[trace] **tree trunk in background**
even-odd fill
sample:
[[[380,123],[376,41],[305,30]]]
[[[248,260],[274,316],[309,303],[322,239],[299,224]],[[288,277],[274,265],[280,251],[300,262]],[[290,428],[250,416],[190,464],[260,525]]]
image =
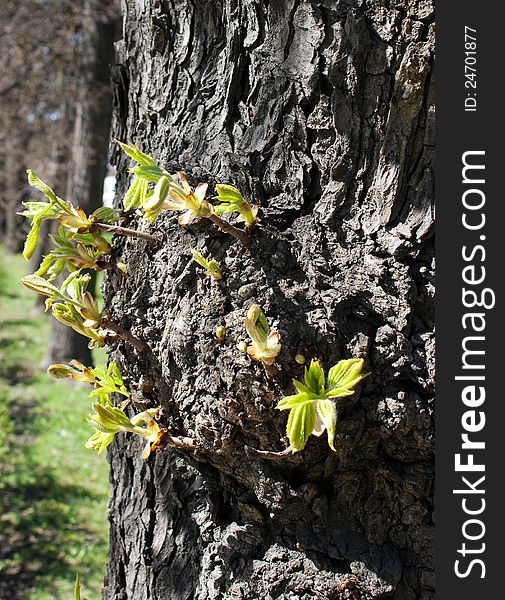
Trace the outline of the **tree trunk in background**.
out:
[[[23,208],[21,204],[26,189],[25,182],[26,174],[23,167],[23,144],[26,143],[26,139],[13,138],[9,148],[3,152],[5,159],[5,171],[8,175],[3,185],[4,191],[4,199],[5,207],[2,206],[5,220],[5,228],[3,241],[7,250],[12,253],[20,252],[22,250],[25,236],[25,232],[22,226],[23,218],[16,214]]]
[[[79,206],[88,214],[102,205],[103,184],[106,168],[111,123],[112,99],[110,80],[110,66],[113,61],[114,53],[113,45],[116,25],[112,17],[111,3],[105,0],[99,1],[87,0],[84,11],[83,24],[83,43],[85,47],[83,53],[82,78],[83,82],[82,95],[77,107],[72,152],[73,157],[69,174],[66,199]],[[50,338],[42,366],[46,367],[53,362],[62,363],[75,358],[87,365],[91,364],[91,353],[87,346],[87,339],[53,319]],[[89,290],[93,292],[94,280],[89,285]]]
[[[431,1],[305,0],[123,0],[125,35],[120,58],[129,80],[126,136],[169,168],[182,167],[193,181],[230,182],[261,206],[261,223],[253,230],[251,252],[204,221],[182,230],[173,215],[163,214],[154,226],[166,235],[163,247],[155,250],[138,240],[116,239],[117,256],[128,264],[128,277],[112,272],[108,278],[106,304],[112,319],[148,342],[153,353],[139,353],[120,342],[113,356],[134,385],[163,410],[172,432],[196,438],[206,448],[197,452],[164,450],[144,463],[139,453],[144,442],[121,434],[111,447],[111,556],[103,595],[106,600],[394,598],[398,600],[433,599],[433,266],[433,7]],[[277,463],[246,457],[244,445],[266,450],[282,450],[286,415],[273,409],[281,397],[294,392],[290,379],[304,376],[293,355],[300,351],[321,360],[326,370],[341,358],[364,357],[371,375],[353,395],[340,401],[334,454],[323,439],[311,437],[304,451]],[[244,314],[254,300],[282,333],[283,350],[275,377],[236,351],[236,343],[244,335]],[[219,284],[204,277],[190,262],[192,247],[211,255],[221,263],[225,276]],[[227,339],[221,347],[214,342],[215,326],[226,323]],[[128,160],[120,162],[120,189],[125,192]],[[352,590],[338,592],[344,577],[353,575]],[[139,217],[131,216],[129,226],[137,226]]]

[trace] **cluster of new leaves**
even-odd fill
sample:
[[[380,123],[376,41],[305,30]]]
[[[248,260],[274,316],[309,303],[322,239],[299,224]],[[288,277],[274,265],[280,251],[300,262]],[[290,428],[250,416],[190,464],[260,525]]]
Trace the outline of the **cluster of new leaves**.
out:
[[[96,227],[97,223],[111,223],[119,219],[119,213],[112,209],[104,207],[98,209],[88,217],[79,207],[75,207],[69,202],[58,197],[50,187],[36,176],[32,171],[28,169],[28,182],[47,197],[48,202],[32,201],[24,203],[26,210],[19,214],[31,220],[31,227],[24,246],[23,255],[27,260],[32,256],[38,242],[39,233],[42,221],[47,220],[56,220],[61,224],[57,235],[50,235],[54,246],[51,251],[43,260],[36,274],[40,276],[48,273],[51,279],[55,278],[62,272],[65,267],[71,272],[81,268],[100,270],[104,268],[107,255],[111,253],[111,246]]]
[[[212,198],[219,202],[214,209],[216,214],[220,215],[232,213],[236,212],[240,213],[238,221],[244,221],[247,227],[252,227],[257,221],[258,206],[251,206],[243,197],[239,190],[233,186],[225,184],[216,184],[217,195]]]
[[[245,327],[252,342],[245,350],[251,359],[262,362],[267,365],[272,365],[281,351],[280,334],[276,332],[271,332],[265,316],[262,310],[257,304],[253,304],[249,309],[246,315],[245,323]]]
[[[46,310],[51,308],[54,318],[90,339],[89,348],[104,346],[106,333],[101,327],[103,316],[96,300],[86,289],[91,278],[89,274],[82,274],[78,271],[74,271],[65,280],[60,289],[48,281],[36,275],[29,275],[22,278],[21,283],[30,289],[48,298],[45,300]]]
[[[330,448],[335,451],[334,442],[336,419],[334,399],[339,397],[348,396],[354,393],[353,387],[369,374],[362,372],[364,359],[349,359],[341,361],[330,369],[326,382],[324,372],[317,360],[312,360],[310,366],[305,368],[304,383],[293,379],[293,383],[298,393],[294,395],[284,397],[277,405],[277,410],[290,410],[286,431],[293,451],[299,451],[303,449],[310,434],[320,436],[326,429]]]
[[[147,441],[142,455],[145,459],[159,446],[166,431],[160,427],[157,421],[158,409],[152,409],[139,413],[130,420],[124,411],[131,393],[125,387],[120,371],[115,363],[111,362],[107,369],[101,365],[94,367],[86,367],[77,360],[72,360],[69,365],[55,364],[49,366],[48,373],[56,378],[69,378],[76,381],[89,383],[94,389],[88,396],[96,401],[92,404],[93,413],[88,416],[88,422],[94,427],[95,432],[86,443],[86,447],[101,453],[112,441],[117,432],[126,431],[143,436]],[[115,393],[125,396],[127,400],[118,407],[114,406],[110,395]]]
[[[71,360],[69,365],[59,364],[53,364],[49,366],[47,370],[50,375],[58,379],[70,378],[74,381],[89,383],[94,388],[89,397],[95,398],[96,397],[101,404],[111,404],[110,395],[116,392],[128,398],[131,394],[125,387],[122,376],[117,366],[114,362],[109,363],[108,369],[101,365],[94,367],[87,367],[77,360]]]
[[[143,208],[145,217],[149,222],[154,222],[161,211],[168,210],[184,213],[179,217],[179,224],[187,225],[200,218],[211,218],[217,215],[238,212],[242,221],[249,227],[255,224],[258,207],[252,207],[233,186],[218,184],[216,188],[218,194],[213,199],[219,202],[215,206],[205,199],[208,184],[200,184],[193,190],[182,172],[172,175],[162,168],[156,165],[154,159],[141,151],[132,144],[126,144],[118,142],[127,155],[139,163],[129,171],[135,176],[131,185],[125,195],[123,201],[124,209],[128,211],[135,207]],[[214,222],[219,225],[219,219],[213,218]]]
[[[217,262],[213,259],[208,260],[200,253],[196,249],[191,249],[194,261],[205,269],[204,273],[208,276],[212,277],[217,280],[222,279],[222,273],[221,268]]]
[[[92,403],[93,414],[88,415],[88,422],[95,428],[95,432],[86,443],[86,447],[100,452],[111,443],[115,434],[119,432],[130,432],[146,438],[146,444],[142,453],[142,458],[147,459],[151,453],[162,446],[166,431],[158,425],[159,409],[149,409],[140,413],[129,419],[122,409],[111,405],[97,403]]]

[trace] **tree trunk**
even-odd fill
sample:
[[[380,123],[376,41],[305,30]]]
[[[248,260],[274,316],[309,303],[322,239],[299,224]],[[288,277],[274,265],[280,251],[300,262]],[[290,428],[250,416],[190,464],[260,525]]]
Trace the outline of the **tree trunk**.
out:
[[[84,45],[82,71],[82,93],[77,107],[72,150],[72,160],[68,177],[67,194],[66,198],[89,214],[102,205],[103,184],[106,170],[108,148],[110,137],[112,98],[110,82],[110,66],[113,60],[115,23],[109,14],[110,4],[107,0],[87,0],[83,13],[83,41]],[[52,363],[66,363],[74,357],[87,365],[91,364],[91,353],[87,346],[87,339],[66,326],[53,319],[50,338],[42,366],[46,367]],[[94,286],[94,279],[89,286],[91,292]]]
[[[22,203],[26,189],[25,180],[26,176],[23,166],[23,158],[22,145],[25,140],[13,139],[9,150],[5,152],[5,171],[8,175],[3,187],[3,192],[4,198],[2,202],[5,221],[5,231],[3,241],[4,241],[6,250],[12,253],[20,252],[22,250],[25,233],[22,226],[23,219],[17,213],[23,209]]]
[[[141,354],[121,342],[113,356],[130,380],[155,406],[160,405],[173,433],[196,438],[203,450],[163,450],[145,462],[140,458],[141,441],[120,435],[111,447],[111,555],[104,590],[104,599],[155,600],[387,598],[408,600],[433,598],[433,265],[433,7],[431,2],[336,0],[123,0],[125,32],[121,58],[129,83],[125,136],[170,169],[183,168],[192,182],[231,183],[261,207],[261,221],[251,234],[251,250],[202,221],[182,230],[173,215],[162,213],[155,226],[165,234],[165,246],[156,250],[137,240],[115,240],[118,257],[129,265],[127,278],[113,272],[108,278],[106,304],[112,319],[148,343],[152,351]],[[320,359],[326,370],[342,358],[365,357],[370,376],[353,395],[340,401],[334,453],[323,438],[311,437],[304,451],[276,463],[247,455],[244,446],[277,451],[285,448],[286,415],[273,409],[283,395],[295,393],[290,380],[303,378],[303,369],[293,359],[298,352]],[[275,375],[240,354],[235,345],[244,334],[244,315],[251,302],[258,302],[281,333],[283,348]],[[220,283],[205,278],[190,263],[190,248],[206,252],[222,263],[224,278]],[[125,190],[129,160],[120,160],[120,190]],[[228,334],[222,346],[215,343],[214,330],[224,323]]]

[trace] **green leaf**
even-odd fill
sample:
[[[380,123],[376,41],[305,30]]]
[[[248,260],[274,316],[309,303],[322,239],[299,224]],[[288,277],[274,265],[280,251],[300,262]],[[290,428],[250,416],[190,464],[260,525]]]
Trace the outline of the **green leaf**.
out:
[[[252,207],[243,197],[239,190],[233,186],[225,184],[216,184],[216,190],[219,194],[212,199],[219,201],[221,203],[215,206],[215,214],[226,214],[238,211],[241,216],[239,220],[245,221],[246,225],[249,227],[253,226],[257,220],[256,216],[258,211],[258,207]]]
[[[144,179],[139,179],[139,185],[138,192],[140,207],[144,207],[146,202],[150,199],[152,193],[149,193],[149,182]]]
[[[63,294],[64,290],[69,295],[71,299],[79,301],[86,290],[88,284],[91,278],[91,274],[81,274],[79,269],[74,272],[69,274],[62,284],[60,289]]]
[[[236,206],[240,205],[244,200],[242,195],[239,190],[235,187],[230,185],[224,184],[216,184],[216,190],[218,195],[213,198],[225,203],[229,203]]]
[[[95,451],[100,455],[106,448],[112,442],[114,438],[115,433],[108,433],[100,431],[96,431],[87,441],[85,444],[85,448]]]
[[[301,393],[294,395],[286,396],[281,399],[275,409],[282,410],[287,410],[317,400],[317,396],[313,394],[309,393]]]
[[[56,299],[64,299],[64,297],[60,290],[46,280],[38,276],[34,275],[29,275],[21,278],[21,283],[26,287],[42,295],[48,296],[49,298]]]
[[[126,193],[123,199],[123,207],[126,212],[130,211],[134,207],[140,206],[139,188],[141,180],[139,178],[135,178]]]
[[[325,381],[325,377],[324,372],[317,360],[312,360],[310,366],[305,368],[305,374],[304,376],[305,384],[313,393],[322,395],[322,397],[325,397],[324,388]]]
[[[319,394],[314,393],[309,387],[296,380],[293,380],[293,384],[299,393],[309,393],[314,394],[315,398],[319,397]]]
[[[76,575],[74,591],[74,600],[81,600],[80,587],[79,577],[78,572]]]
[[[41,277],[46,274],[49,268],[54,260],[54,256],[52,254],[48,254],[48,255],[44,257],[34,275]]]
[[[31,258],[37,246],[39,233],[41,224],[41,218],[35,217],[32,222],[32,225],[25,242],[23,250],[23,256],[27,261]]]
[[[117,140],[115,140],[121,147],[126,154],[141,165],[148,166],[154,166],[155,162],[152,157],[144,153],[133,144],[126,144]]]
[[[17,214],[21,215],[19,216],[24,216],[28,218],[33,218],[39,215],[39,213],[50,205],[46,202],[32,201],[28,201],[23,203],[27,210]]]
[[[336,397],[350,395],[355,392],[349,390],[366,377],[370,373],[362,373],[364,363],[363,359],[349,359],[347,360],[342,360],[330,369],[328,376],[328,382],[327,387],[329,396]]]
[[[108,207],[101,207],[97,209],[91,214],[96,218],[97,221],[107,223],[112,223],[118,221],[121,217],[120,213],[116,210]]]
[[[28,177],[28,181],[31,186],[37,189],[41,192],[53,203],[57,203],[57,198],[55,194],[51,188],[45,183],[30,169],[27,170]]]
[[[238,210],[236,206],[232,204],[228,204],[224,203],[223,204],[217,205],[214,208],[214,213],[218,215],[229,214],[236,212]]]
[[[160,178],[164,176],[169,178],[169,180],[173,182],[174,180],[166,170],[156,166],[146,166],[140,165],[128,170],[132,173],[138,177],[146,180],[149,182],[157,183]]]
[[[194,261],[205,269],[205,274],[206,274],[218,280],[222,278],[222,273],[221,268],[217,262],[212,259],[209,261],[200,253],[195,249],[191,249],[191,251]]]
[[[248,334],[255,344],[261,348],[266,347],[269,331],[269,326],[265,316],[259,305],[253,304],[248,311],[245,320],[245,327]]]
[[[63,259],[58,259],[56,260],[55,260],[53,265],[49,268],[48,272],[49,276],[48,280],[51,281],[57,278],[62,272],[65,266],[66,261]],[[69,270],[71,268],[69,264],[68,266]]]
[[[316,408],[320,418],[327,432],[328,438],[328,443],[330,447],[333,451],[336,451],[334,445],[334,440],[336,424],[336,414],[334,405],[331,400],[319,400],[317,403]]]
[[[164,175],[157,182],[152,194],[141,203],[145,211],[144,216],[150,223],[154,222],[159,214],[163,209],[170,190],[170,179]]]
[[[206,269],[208,268],[207,261],[201,253],[200,253],[195,249],[191,249],[191,252],[194,260],[201,266]]]
[[[291,445],[295,451],[299,451],[303,449],[314,428],[316,420],[316,413],[312,402],[294,407],[289,414],[286,432]]]
[[[131,430],[133,427],[130,421],[124,412],[120,409],[114,406],[105,406],[98,403],[93,403],[92,407],[95,412],[95,415],[89,415],[87,419],[97,430],[106,433],[115,433],[124,429]]]

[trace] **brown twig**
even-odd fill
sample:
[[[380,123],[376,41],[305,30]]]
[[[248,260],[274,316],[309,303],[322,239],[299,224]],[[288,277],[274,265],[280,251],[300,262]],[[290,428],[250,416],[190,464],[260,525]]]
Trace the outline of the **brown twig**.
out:
[[[93,227],[99,230],[106,231],[114,234],[137,238],[147,242],[153,245],[159,245],[161,241],[162,241],[160,237],[150,234],[135,230],[119,226],[106,224],[97,222],[93,224]]]
[[[149,346],[143,341],[137,338],[117,324],[112,322],[108,320],[104,320],[100,325],[114,332],[115,334],[123,339],[139,351],[145,351],[149,349]]]
[[[176,448],[184,448],[195,449],[199,447],[195,440],[191,438],[186,437],[182,436],[172,436],[167,433],[166,438],[167,444]]]
[[[219,228],[226,233],[234,237],[240,241],[243,245],[247,247],[250,245],[250,241],[248,235],[242,230],[235,227],[226,221],[214,214],[210,214],[207,218],[215,224]]]
[[[244,449],[247,456],[251,458],[261,458],[267,460],[281,460],[294,454],[292,446],[290,446],[284,450],[280,452],[263,451],[248,446],[244,446]]]

